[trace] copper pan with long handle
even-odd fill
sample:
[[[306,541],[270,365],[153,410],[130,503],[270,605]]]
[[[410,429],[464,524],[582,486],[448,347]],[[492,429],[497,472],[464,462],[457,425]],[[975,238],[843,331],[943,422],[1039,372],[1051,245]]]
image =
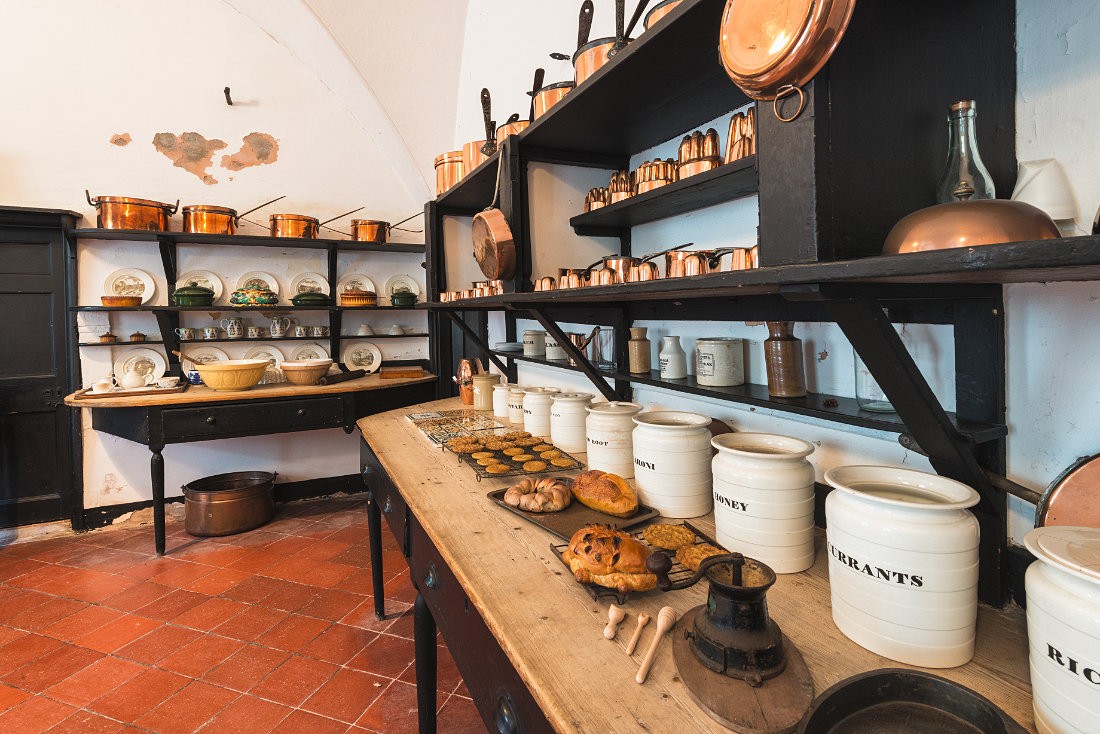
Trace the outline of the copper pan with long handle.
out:
[[[498,159],[497,173],[493,199],[489,207],[474,216],[472,226],[472,235],[473,255],[484,275],[491,280],[511,278],[514,274],[516,261],[514,239],[507,219],[502,211],[497,208],[501,173],[505,156],[501,154]]]

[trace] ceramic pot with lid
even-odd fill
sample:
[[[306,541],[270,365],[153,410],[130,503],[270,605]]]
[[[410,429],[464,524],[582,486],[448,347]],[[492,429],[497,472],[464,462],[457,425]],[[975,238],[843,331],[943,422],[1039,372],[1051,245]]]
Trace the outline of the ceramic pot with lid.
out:
[[[778,573],[797,573],[814,565],[814,547],[815,471],[807,459],[814,449],[813,444],[791,437],[760,433],[727,433],[712,438],[711,445],[719,451],[712,461],[716,538],[722,546],[735,549],[765,563]]]
[[[1082,734],[1100,731],[1100,709],[1097,705],[1097,694],[1100,686],[1100,528],[1049,526],[1031,530],[1025,535],[1024,544],[1037,558],[1025,574],[1030,671],[1036,729],[1041,734]]]
[[[524,419],[523,406],[523,402],[525,395],[525,389],[512,384],[507,392],[508,418],[509,423],[516,425],[523,425]]]
[[[590,404],[587,408],[586,433],[587,457],[590,469],[596,469],[621,476],[628,479],[634,477],[633,451],[633,417],[642,410],[642,406],[634,403],[613,401]]]
[[[523,355],[530,357],[541,357],[545,355],[546,350],[545,346],[546,332],[541,330],[525,330],[522,335],[523,345]]]
[[[700,414],[675,411],[655,411],[634,416],[633,448],[636,485],[642,502],[669,518],[689,518],[704,515],[712,510],[712,482],[710,418]]]
[[[569,393],[556,393],[552,400],[550,418],[550,439],[554,446],[569,453],[579,453],[586,451],[585,429],[587,414],[587,408],[594,396],[589,393]]]
[[[509,416],[508,393],[514,386],[507,383],[498,382],[492,385],[492,406],[494,417],[507,420]]]
[[[561,391],[557,388],[547,387],[525,388],[522,404],[524,430],[539,438],[550,439],[550,420],[551,406],[553,395]]]
[[[725,337],[708,337],[697,339],[695,347],[695,373],[697,384],[704,386],[735,386],[744,384],[744,340],[739,338]],[[767,559],[759,559],[766,563]]]
[[[501,375],[494,373],[480,373],[472,375],[473,407],[477,410],[493,411],[493,387],[500,382]]]
[[[212,289],[201,286],[194,282],[188,284],[175,290],[172,295],[172,299],[176,306],[208,306],[212,305],[215,297],[215,293]]]
[[[826,500],[827,537],[833,621],[844,634],[866,649],[893,660],[923,667],[946,668],[961,666],[973,657],[977,609],[979,526],[968,508],[978,503],[980,495],[972,488],[941,476],[913,470],[880,466],[843,466],[826,471],[824,478],[835,489]]]

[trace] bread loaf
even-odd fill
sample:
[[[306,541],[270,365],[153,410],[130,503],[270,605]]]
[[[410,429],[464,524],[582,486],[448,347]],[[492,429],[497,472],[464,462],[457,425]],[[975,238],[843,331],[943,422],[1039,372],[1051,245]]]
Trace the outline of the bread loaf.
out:
[[[568,506],[571,502],[571,492],[559,479],[545,478],[537,480],[527,478],[506,490],[503,500],[506,504],[530,512],[557,512]]]
[[[617,590],[621,593],[650,590],[656,587],[656,576],[648,571],[645,564],[650,552],[645,545],[625,532],[603,525],[586,525],[574,534],[562,555],[563,560],[569,567],[579,583],[593,583]]]
[[[617,475],[595,470],[582,472],[575,480],[572,489],[573,496],[581,503],[595,510],[618,517],[631,517],[637,512],[639,504],[636,493],[626,480]]]

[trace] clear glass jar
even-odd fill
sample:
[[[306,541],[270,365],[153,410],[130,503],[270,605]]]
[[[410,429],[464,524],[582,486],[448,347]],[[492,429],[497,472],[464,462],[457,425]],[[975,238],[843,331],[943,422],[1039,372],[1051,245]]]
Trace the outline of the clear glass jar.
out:
[[[960,198],[981,199],[995,199],[995,191],[993,181],[980,156],[977,144],[976,129],[976,103],[972,100],[962,100],[951,105],[948,121],[949,129],[949,141],[947,162],[936,191],[936,203],[952,203]],[[973,188],[973,193],[966,197],[965,192]],[[963,194],[957,197],[956,191]]]
[[[858,354],[853,350],[855,378],[855,394],[860,410],[877,413],[892,413],[896,412],[890,401]]]

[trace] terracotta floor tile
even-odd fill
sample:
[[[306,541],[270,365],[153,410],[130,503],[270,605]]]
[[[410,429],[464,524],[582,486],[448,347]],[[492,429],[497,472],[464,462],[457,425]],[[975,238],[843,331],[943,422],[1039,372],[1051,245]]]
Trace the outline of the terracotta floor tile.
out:
[[[131,723],[174,694],[188,684],[188,679],[172,673],[152,668],[146,670],[125,683],[116,686],[110,691],[88,705],[87,709],[125,723]]]
[[[150,581],[171,587],[182,588],[213,572],[212,568],[203,564],[187,562],[177,565],[151,577]]]
[[[413,734],[418,731],[416,688],[414,686],[394,680],[366,710],[357,722],[358,726],[389,734]],[[438,731],[451,733],[446,729],[439,728]]]
[[[414,617],[411,604],[408,609],[394,619],[392,624],[385,630],[386,634],[403,637],[407,639],[412,640],[414,636]],[[388,600],[387,601],[387,610],[388,608]]]
[[[0,731],[18,734],[29,734],[44,731],[66,719],[76,711],[73,707],[41,696],[35,696],[24,701],[0,715]]]
[[[271,576],[270,569],[285,557],[283,556],[268,552],[267,548],[260,549],[252,548],[242,548],[243,553],[238,559],[226,566],[235,570],[256,574]]]
[[[250,696],[244,695],[232,702],[205,727],[201,731],[210,734],[233,734],[264,733],[273,731],[293,710],[285,706]]]
[[[345,542],[354,546],[366,546],[369,541],[368,529],[365,527],[350,526],[337,531],[328,537],[328,540],[336,542]]]
[[[318,587],[331,588],[356,570],[353,566],[328,562],[318,562],[310,559],[297,557],[287,557],[266,571],[267,575]]]
[[[180,589],[176,589],[162,597],[136,610],[140,614],[147,617],[163,621],[170,621],[184,612],[208,600],[206,595]]]
[[[148,554],[154,553],[154,536],[153,527],[147,529],[139,530],[124,530],[109,534],[105,533],[100,540],[110,547]]]
[[[318,690],[323,684],[327,682],[338,669],[336,665],[300,656],[291,656],[288,660],[248,692],[252,695],[294,707],[298,706]]]
[[[102,657],[100,653],[80,647],[66,645],[37,658],[4,677],[4,683],[32,692],[39,693],[87,667]]]
[[[345,723],[323,717],[301,710],[296,710],[291,713],[279,726],[272,730],[272,734],[302,734],[306,732],[310,734],[344,734],[349,730]]]
[[[162,557],[153,557],[140,564],[122,572],[122,575],[139,580],[147,580],[186,562],[166,556]],[[150,550],[152,550],[152,538],[150,538]]]
[[[249,573],[226,568],[218,568],[218,569],[186,586],[186,590],[213,596],[222,594],[250,577]]]
[[[62,647],[63,643],[51,638],[35,634],[28,634],[15,640],[0,648],[0,676],[5,676],[15,671],[24,665]]]
[[[0,648],[16,639],[20,639],[29,633],[4,626],[0,626]]]
[[[280,539],[285,536],[272,532],[266,529],[257,530],[234,536],[229,536],[218,540],[226,543],[245,548],[262,548]]]
[[[201,728],[239,696],[237,692],[199,681],[194,681],[170,698],[135,721],[135,725],[163,734],[188,734]]]
[[[127,589],[103,600],[102,605],[125,612],[133,612],[165,596],[175,590],[168,587],[146,581],[142,581]]]
[[[295,611],[299,614],[334,621],[340,620],[361,604],[364,600],[364,595],[338,589],[317,590],[313,597],[304,605]]]
[[[442,694],[455,692],[462,683],[462,678],[451,655],[445,646],[437,646],[437,690]],[[399,677],[401,681],[413,684],[416,682],[415,665],[409,665]],[[462,695],[469,697],[469,693],[463,689]]]
[[[252,575],[247,579],[226,591],[221,595],[227,598],[250,604],[255,604],[268,597],[278,589],[279,585],[285,582],[264,577]]]
[[[454,692],[454,695],[464,696],[464,697],[468,698],[472,697],[464,681],[460,681]]]
[[[335,588],[366,595],[373,595],[373,586],[371,569],[367,567],[358,569],[337,584]]]
[[[312,601],[321,590],[314,587],[279,579],[273,579],[277,586],[274,592],[258,603],[263,606],[289,612],[295,612]]]
[[[86,603],[58,597],[47,597],[43,603],[35,605],[16,614],[8,619],[3,623],[11,627],[31,631],[37,631],[59,620],[76,613],[88,606]]]
[[[72,615],[42,629],[41,633],[67,642],[71,642],[121,618],[124,613],[96,605],[86,606],[86,607]]]
[[[370,674],[345,668],[341,668],[315,693],[301,705],[302,709],[352,724],[356,722],[371,703],[379,696],[383,688],[372,685],[379,682],[383,687],[389,680]]]
[[[335,541],[330,538],[319,540],[312,540],[297,554],[303,557],[320,561],[328,561],[348,550],[351,547],[351,543]]]
[[[114,734],[121,731],[125,725],[94,713],[86,711],[78,711],[47,731],[47,734]]]
[[[0,683],[0,712],[6,711],[30,696],[31,694],[11,686]]]
[[[341,620],[341,623],[377,632],[385,631],[410,610],[413,605],[392,600],[384,600],[385,619],[381,620],[375,619],[373,598],[367,597],[363,603]]]
[[[450,734],[483,734],[487,731],[486,726],[472,700],[459,696],[451,696],[441,708],[438,715],[437,726],[438,731]]]
[[[414,603],[418,592],[412,583],[408,572],[403,572],[387,581],[384,586],[385,597],[389,599],[393,599],[405,602],[410,604]]]
[[[51,589],[56,587],[58,581],[76,572],[76,569],[58,566],[51,564],[39,564],[34,569],[6,581],[9,586],[26,589],[34,589],[40,591],[48,591],[43,586]]]
[[[70,573],[66,574],[57,579],[56,583],[41,586],[41,590],[58,595],[87,602],[98,603],[134,585],[137,581],[120,575],[85,569],[77,569]]]
[[[61,565],[79,568],[96,570],[108,573],[119,573],[139,565],[147,560],[147,556],[129,551],[103,547],[91,547],[81,552],[76,554],[62,562]]]
[[[288,556],[300,555],[316,541],[312,539],[307,539],[294,536],[287,536],[269,545],[265,548],[265,552],[274,553],[279,555]]]
[[[171,620],[175,624],[198,630],[209,631],[220,625],[249,608],[246,604],[218,597],[213,597],[179,615]]]
[[[209,671],[232,655],[244,648],[245,643],[239,641],[212,635],[205,635],[159,661],[158,667],[194,678],[201,678]]]
[[[252,606],[212,630],[217,634],[245,641],[250,641],[254,640],[288,617],[287,613],[256,606]]]
[[[133,614],[125,614],[120,618],[108,623],[96,630],[74,640],[75,644],[105,653],[111,653],[126,645],[151,631],[160,625],[158,621]]]
[[[257,638],[254,642],[263,646],[295,653],[313,640],[332,624],[328,621],[305,617],[295,614],[290,616]]]
[[[365,545],[354,545],[329,559],[334,562],[354,566],[360,569],[370,567],[370,556],[369,547]]]
[[[376,633],[342,624],[334,624],[309,643],[299,650],[299,653],[305,655],[338,665],[344,665],[367,646],[377,635]]]
[[[267,530],[288,535],[297,535],[302,532],[306,532],[314,525],[314,521],[298,517],[286,517],[280,516],[266,526]]]
[[[0,558],[0,582],[6,582],[11,579],[24,575],[47,565],[40,561],[24,558],[8,557]]]
[[[170,624],[166,624],[152,630],[147,634],[120,648],[114,653],[117,657],[151,665],[202,636],[201,632]]]
[[[54,699],[78,707],[83,707],[113,690],[146,670],[145,666],[108,656],[100,659],[89,666],[63,680],[46,691],[46,695]]]
[[[239,691],[248,691],[289,658],[289,654],[252,645],[248,645],[215,667],[203,676],[205,681]]]
[[[348,667],[390,678],[398,678],[412,662],[414,657],[413,645],[410,640],[385,634],[381,634],[367,645],[366,647],[347,663]]]

